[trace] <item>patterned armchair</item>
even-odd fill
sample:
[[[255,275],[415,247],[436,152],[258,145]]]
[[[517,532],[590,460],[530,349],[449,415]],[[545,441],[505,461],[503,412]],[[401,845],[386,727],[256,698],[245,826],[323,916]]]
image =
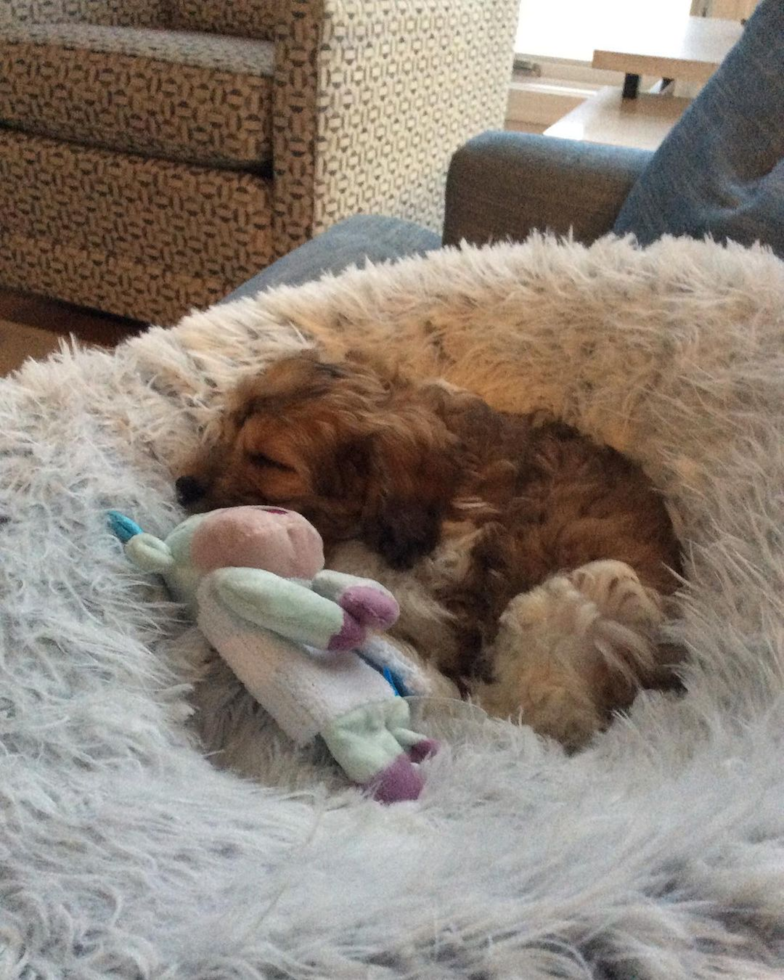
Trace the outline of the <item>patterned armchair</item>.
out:
[[[172,323],[192,306],[207,305],[317,232],[356,212],[381,212],[441,227],[445,175],[451,153],[469,137],[503,122],[518,0],[2,0],[0,7],[0,283],[141,319]]]

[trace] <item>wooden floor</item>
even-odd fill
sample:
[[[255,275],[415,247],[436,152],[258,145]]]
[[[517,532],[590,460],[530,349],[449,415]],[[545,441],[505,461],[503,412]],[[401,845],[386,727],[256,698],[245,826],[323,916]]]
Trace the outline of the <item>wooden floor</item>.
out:
[[[94,310],[77,307],[59,301],[0,288],[0,377],[19,367],[27,357],[42,357],[58,347],[60,338],[74,337],[84,344],[111,347],[146,328],[146,324]]]

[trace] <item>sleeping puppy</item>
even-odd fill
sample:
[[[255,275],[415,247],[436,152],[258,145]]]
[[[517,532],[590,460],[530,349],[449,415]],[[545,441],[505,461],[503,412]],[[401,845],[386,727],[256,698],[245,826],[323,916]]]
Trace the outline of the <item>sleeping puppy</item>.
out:
[[[495,411],[477,396],[439,382],[413,382],[355,356],[333,364],[310,352],[283,359],[235,390],[217,443],[203,452],[176,485],[182,504],[200,510],[246,503],[276,504],[303,513],[323,535],[329,566],[378,579],[395,593],[402,609],[396,635],[493,714],[516,717],[574,747],[607,724],[613,712],[629,705],[640,686],[658,686],[671,676],[666,652],[655,642],[665,598],[675,590],[680,559],[676,536],[662,501],[641,470],[628,459],[559,422]]]

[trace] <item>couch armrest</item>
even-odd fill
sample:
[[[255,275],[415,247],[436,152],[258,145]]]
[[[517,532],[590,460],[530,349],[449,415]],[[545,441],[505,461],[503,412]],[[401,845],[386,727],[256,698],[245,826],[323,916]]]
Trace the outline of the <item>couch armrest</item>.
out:
[[[524,240],[534,228],[564,234],[572,230],[575,238],[588,243],[611,230],[620,207],[651,156],[651,152],[512,132],[489,132],[473,139],[455,153],[450,164],[446,192],[446,209],[443,244],[457,244],[462,240],[479,244],[494,240]]]
[[[275,237],[283,252],[342,219],[355,213],[382,213],[442,229],[444,180],[452,153],[470,137],[490,127],[502,125],[507,101],[518,0],[282,0],[276,36],[274,139]]]
[[[97,25],[124,27],[141,27],[162,28],[167,26],[170,18],[168,0],[124,0],[120,3],[111,3],[106,0],[0,0],[0,25],[11,23],[85,22]]]
[[[364,267],[368,262],[376,264],[394,261],[408,256],[421,255],[440,248],[440,236],[429,230],[399,219],[375,215],[358,215],[337,224],[283,257],[237,288],[221,302],[228,302],[283,285],[294,286],[317,280],[327,273],[338,274],[350,266]]]

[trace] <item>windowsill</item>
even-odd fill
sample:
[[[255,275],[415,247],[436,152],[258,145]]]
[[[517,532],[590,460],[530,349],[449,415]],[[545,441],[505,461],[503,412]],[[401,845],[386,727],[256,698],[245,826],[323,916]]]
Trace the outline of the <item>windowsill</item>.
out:
[[[506,121],[506,129],[548,128],[607,86],[623,86],[624,73],[595,69],[589,63],[563,59],[547,59],[522,56],[538,65],[541,70],[539,75],[515,73],[510,84]],[[677,82],[675,94],[691,98],[695,96],[701,85]],[[644,76],[641,80],[641,91],[648,91],[660,80],[652,76]]]
[[[538,75],[515,72],[510,85],[506,124],[507,128],[524,129],[531,126],[547,128],[575,108],[605,85],[620,84],[621,74],[614,72],[596,71],[590,64],[562,59],[545,59],[527,55],[519,55],[527,60],[535,63],[539,71]]]

